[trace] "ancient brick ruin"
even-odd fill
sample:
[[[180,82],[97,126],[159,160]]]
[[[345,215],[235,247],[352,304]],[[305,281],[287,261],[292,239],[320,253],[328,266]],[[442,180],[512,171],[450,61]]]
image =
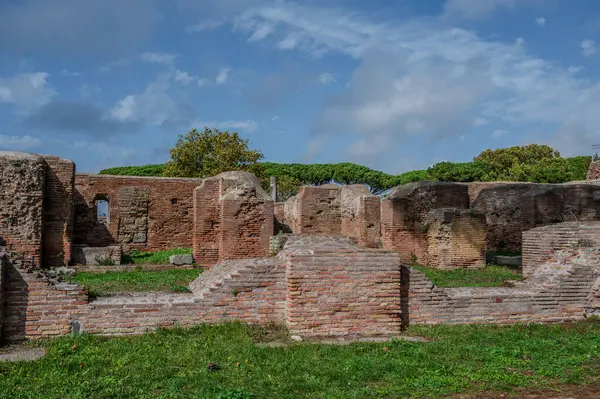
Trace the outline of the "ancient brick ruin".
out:
[[[286,203],[274,203],[253,175],[243,172],[229,172],[205,179],[152,178],[77,174],[73,162],[53,157],[19,153],[0,153],[0,338],[12,341],[62,335],[75,331],[102,334],[137,334],[164,326],[182,326],[233,319],[259,324],[278,323],[286,325],[291,333],[307,337],[387,336],[396,334],[409,324],[551,322],[580,319],[600,312],[600,194],[594,182],[551,185],[524,183],[458,183],[420,182],[397,187],[383,200],[361,185],[305,187]],[[101,258],[118,265],[122,253],[133,249],[159,250],[192,246],[195,261],[206,270],[189,285],[190,293],[140,293],[91,299],[82,287],[60,281],[48,271],[53,267],[82,263],[87,270],[127,270],[127,266],[102,266]],[[495,288],[439,288],[411,264],[418,263],[442,269],[484,267],[487,251],[523,251],[523,281]]]

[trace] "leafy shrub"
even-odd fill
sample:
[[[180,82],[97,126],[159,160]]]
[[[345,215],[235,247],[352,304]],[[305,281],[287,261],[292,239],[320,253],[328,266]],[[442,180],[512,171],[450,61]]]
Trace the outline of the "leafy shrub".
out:
[[[153,176],[157,177],[163,175],[166,165],[164,164],[148,164],[150,165],[134,166],[115,167],[101,170],[98,174],[111,175],[117,175],[140,176]]]

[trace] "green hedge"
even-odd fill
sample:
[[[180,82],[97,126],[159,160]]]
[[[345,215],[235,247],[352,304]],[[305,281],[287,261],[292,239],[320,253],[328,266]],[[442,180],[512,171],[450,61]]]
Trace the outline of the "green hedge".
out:
[[[543,158],[533,164],[517,163],[498,174],[497,168],[485,161],[478,161],[462,163],[441,162],[425,170],[416,170],[397,175],[392,175],[363,166],[351,163],[325,164],[285,164],[269,162],[260,163],[252,167],[251,171],[261,178],[263,185],[268,186],[268,176],[286,176],[286,196],[292,195],[301,185],[319,185],[333,180],[343,184],[367,184],[373,192],[377,193],[399,185],[417,181],[430,180],[461,182],[505,180],[546,183],[558,183],[577,180],[585,180],[591,159],[588,155],[570,158]],[[101,170],[100,174],[144,176],[162,176],[165,167],[163,163],[153,165],[118,167]]]

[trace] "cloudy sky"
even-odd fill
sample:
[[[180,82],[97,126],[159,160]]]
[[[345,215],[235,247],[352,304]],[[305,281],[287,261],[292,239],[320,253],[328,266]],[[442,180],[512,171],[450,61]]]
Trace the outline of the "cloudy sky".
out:
[[[265,160],[280,162],[356,162],[391,173],[426,167],[441,160],[468,161],[483,149],[535,143],[552,144],[565,155],[591,154],[591,144],[600,143],[600,0],[325,0],[281,1],[239,0],[0,0],[0,149],[52,154],[75,160],[79,171],[96,172],[103,167],[166,162],[168,151],[180,133],[206,126],[237,131],[265,153]]]

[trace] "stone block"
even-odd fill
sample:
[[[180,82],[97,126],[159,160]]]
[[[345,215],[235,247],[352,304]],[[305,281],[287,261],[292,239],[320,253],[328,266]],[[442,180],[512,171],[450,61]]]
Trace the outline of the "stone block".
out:
[[[113,246],[97,247],[90,247],[78,245],[73,245],[73,262],[76,264],[80,264],[90,266],[99,266],[120,265],[122,252],[121,247],[117,245]]]
[[[180,255],[170,255],[169,260],[170,264],[177,265],[188,265],[193,263],[194,261],[192,254],[182,254]]]

